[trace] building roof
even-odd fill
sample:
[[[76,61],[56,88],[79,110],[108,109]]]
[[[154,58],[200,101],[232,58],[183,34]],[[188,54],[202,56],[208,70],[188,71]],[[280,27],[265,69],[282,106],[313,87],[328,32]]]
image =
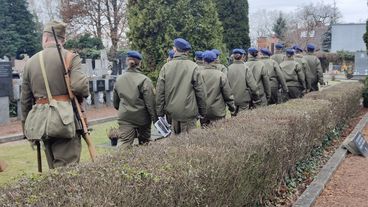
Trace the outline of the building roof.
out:
[[[366,50],[366,48],[365,44],[363,40],[363,36],[366,31],[366,24],[362,23],[355,24],[351,23],[349,24],[336,24],[332,25],[332,29],[331,52],[341,51],[341,50],[354,52],[357,51]]]

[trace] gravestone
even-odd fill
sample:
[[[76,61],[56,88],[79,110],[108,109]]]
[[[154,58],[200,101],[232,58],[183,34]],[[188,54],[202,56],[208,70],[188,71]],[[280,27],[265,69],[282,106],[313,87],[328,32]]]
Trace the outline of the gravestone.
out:
[[[358,155],[363,155],[364,157],[368,157],[368,144],[366,140],[361,132],[358,132],[354,137],[353,139],[352,139],[346,144],[344,146],[347,150],[353,154]]]
[[[86,63],[84,64],[87,66],[85,66],[87,70],[86,74],[90,77],[96,76],[96,74],[94,74],[93,66],[92,63],[92,59],[86,59]]]
[[[354,75],[368,75],[368,56],[366,52],[364,51],[359,51],[355,53],[355,66]]]
[[[0,124],[9,122],[9,98],[12,94],[12,73],[11,62],[7,61],[0,61]]]

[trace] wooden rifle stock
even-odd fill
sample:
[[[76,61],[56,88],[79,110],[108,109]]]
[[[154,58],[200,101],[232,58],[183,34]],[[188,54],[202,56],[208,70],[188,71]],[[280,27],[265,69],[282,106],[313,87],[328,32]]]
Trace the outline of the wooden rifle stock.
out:
[[[67,88],[68,94],[73,106],[73,109],[78,121],[80,122],[82,129],[82,136],[86,143],[88,147],[90,157],[92,161],[94,161],[96,156],[96,150],[89,133],[87,123],[82,112],[81,106],[78,100],[71,90],[70,79],[69,72],[66,68],[63,56],[62,57],[61,47],[58,41],[54,28],[52,26],[52,31],[55,41],[59,56],[63,68],[64,80]]]
[[[38,172],[41,173],[42,173],[42,165],[41,150],[41,146],[40,141],[36,141],[35,144],[36,144],[37,156]]]

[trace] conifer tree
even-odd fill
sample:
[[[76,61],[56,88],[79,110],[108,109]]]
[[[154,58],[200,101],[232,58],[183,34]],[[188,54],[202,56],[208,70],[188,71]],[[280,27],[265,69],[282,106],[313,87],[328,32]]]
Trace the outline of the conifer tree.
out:
[[[0,42],[0,57],[5,55],[9,57],[13,57],[18,55],[21,53],[25,53],[31,56],[37,52],[41,49],[40,31],[37,31],[37,24],[35,23],[33,15],[27,10],[28,4],[26,0],[0,0]]]

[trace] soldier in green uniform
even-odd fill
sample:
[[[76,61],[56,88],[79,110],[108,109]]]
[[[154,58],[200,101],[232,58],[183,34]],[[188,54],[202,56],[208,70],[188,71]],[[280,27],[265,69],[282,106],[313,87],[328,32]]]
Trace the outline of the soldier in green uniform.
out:
[[[207,105],[207,116],[203,119],[201,119],[201,125],[204,126],[209,125],[213,121],[225,118],[226,112],[226,104],[228,107],[230,112],[235,112],[234,98],[227,78],[225,74],[217,70],[214,61],[217,59],[216,54],[211,51],[206,51],[203,53],[203,57],[206,64],[204,68],[201,72],[206,88],[207,93],[207,97],[206,101]]]
[[[307,47],[307,53],[303,58],[308,64],[311,74],[310,72],[311,84],[311,91],[317,91],[319,90],[318,85],[319,82],[322,85],[324,85],[323,77],[323,73],[320,60],[318,58],[314,53],[315,49],[315,46],[312,44],[308,44]]]
[[[221,51],[217,49],[212,49],[211,51],[215,53],[217,57],[216,62],[215,60],[215,64],[217,68],[217,70],[218,70],[222,72],[226,75],[228,71],[228,68],[222,64],[221,63],[220,59]]]
[[[280,95],[279,94],[279,90],[281,87],[284,93],[288,93],[288,87],[287,87],[285,79],[281,70],[278,63],[274,60],[270,59],[271,53],[267,48],[263,48],[261,49],[262,57],[261,59],[264,64],[265,68],[268,72],[268,74],[270,81],[271,92],[271,96],[269,100],[269,104],[279,104],[281,99]]]
[[[248,60],[249,61],[245,63],[246,67],[250,69],[258,86],[259,90],[259,97],[261,101],[261,102],[256,105],[258,106],[267,106],[269,100],[271,96],[271,91],[270,80],[268,75],[268,71],[267,71],[263,62],[259,61],[257,57],[258,55],[258,50],[255,48],[250,48],[249,47],[248,52],[250,56]]]
[[[304,91],[306,87],[304,73],[299,63],[295,61],[293,57],[294,55],[294,50],[291,48],[286,50],[287,57],[285,61],[280,64],[280,67],[284,74],[285,79],[289,90],[287,99],[291,99],[300,98],[305,91]]]
[[[42,37],[42,42],[43,50],[30,58],[27,62],[24,69],[23,76],[21,99],[22,117],[23,127],[28,114],[33,107],[33,103],[38,104],[48,104],[47,94],[44,80],[41,72],[40,55],[42,54],[48,81],[50,86],[50,91],[53,98],[58,101],[70,101],[64,79],[63,68],[61,63],[52,31],[51,27],[54,27],[58,40],[61,44],[65,43],[65,35],[66,23],[55,21],[51,21],[45,25]],[[76,163],[80,161],[81,145],[81,137],[77,134],[76,137],[71,139],[48,137],[43,137],[42,140],[44,144],[46,157],[48,162],[49,168],[53,168],[65,166],[71,163]],[[70,70],[71,91],[79,98],[81,98],[89,96],[89,84],[87,76],[81,70],[81,60],[78,55],[68,51],[62,48],[62,52],[66,65]]]
[[[144,144],[150,142],[151,132],[151,123],[157,121],[157,117],[155,109],[155,100],[154,87],[151,80],[141,72],[140,65],[143,56],[137,51],[130,51],[127,53],[128,59],[127,57],[128,70],[116,80],[113,96],[113,102],[115,109],[119,110],[118,119],[119,129],[120,133],[117,146],[128,148],[133,144],[135,138],[138,138],[140,144]]]
[[[275,46],[275,51],[274,55],[271,56],[271,59],[275,60],[278,64],[282,63],[286,58],[285,54],[284,53],[284,45],[279,43],[278,42]]]
[[[303,49],[298,46],[299,45],[294,45],[293,48],[295,51],[295,53],[294,60],[298,62],[300,65],[304,73],[306,85],[306,92],[309,92],[311,89],[311,74],[309,66],[307,62],[303,57]]]
[[[244,62],[245,51],[241,49],[234,49],[232,52],[234,59],[234,63],[229,66],[228,75],[229,84],[232,89],[232,93],[234,96],[235,105],[237,110],[248,110],[251,102],[252,102],[252,97],[254,97],[255,101],[259,102],[259,91],[258,87],[251,70],[247,68]]]
[[[206,92],[202,77],[200,74],[198,65],[189,59],[188,55],[191,48],[191,44],[182,38],[174,39],[174,45],[175,55],[172,61],[165,64],[161,69],[157,84],[156,105],[157,103],[157,115],[160,117],[167,115],[172,118],[172,124],[175,134],[178,134],[182,132],[188,132],[195,127],[197,118],[206,117]]]
[[[199,67],[200,71],[201,70],[204,68],[205,64],[203,58],[203,52],[201,51],[196,51],[195,54],[195,61]]]

